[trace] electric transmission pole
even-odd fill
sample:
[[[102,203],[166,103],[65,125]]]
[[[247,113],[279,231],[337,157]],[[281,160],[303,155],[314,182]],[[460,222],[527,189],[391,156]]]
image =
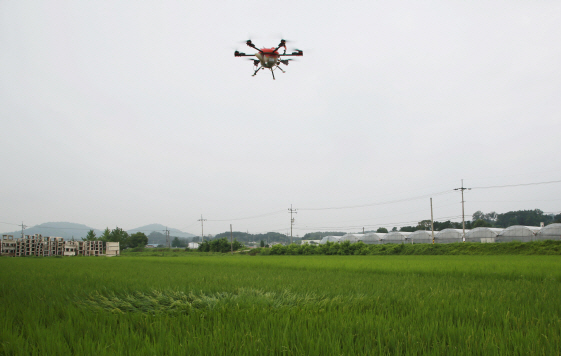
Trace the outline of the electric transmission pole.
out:
[[[202,213],[201,215],[201,219],[198,219],[198,221],[201,221],[201,243],[203,242],[204,238],[203,222],[207,220],[208,219],[203,219]]]
[[[21,225],[22,229],[22,234],[21,232],[22,236],[22,240],[24,237],[24,229],[28,227],[27,226],[23,224],[23,220]]]
[[[166,234],[166,244],[169,249],[170,247],[169,232],[170,232],[167,227],[166,225],[166,229],[164,231]]]
[[[291,203],[291,207],[287,210],[290,212],[290,227],[291,245],[293,242],[293,234],[292,230],[293,230],[294,219],[292,216],[292,214],[296,214],[297,213],[297,209],[293,209]]]
[[[230,224],[231,240],[231,252],[233,256],[233,235],[232,228],[232,224]]]
[[[431,226],[432,242],[434,245],[434,229],[433,212],[432,197],[430,198],[431,214]]]
[[[462,202],[461,200],[462,206],[462,215],[463,233],[463,242],[465,242],[465,226],[464,207],[464,190],[471,190],[471,188],[467,188],[463,187],[463,178],[461,181],[461,186],[460,188],[456,188],[453,190],[460,190],[461,192]]]

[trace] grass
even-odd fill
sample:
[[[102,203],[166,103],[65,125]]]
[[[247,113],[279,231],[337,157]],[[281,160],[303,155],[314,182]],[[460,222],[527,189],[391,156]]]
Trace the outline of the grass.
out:
[[[115,355],[269,355],[309,355],[436,354],[559,355],[561,347],[561,256],[418,256],[414,255],[380,256],[259,256],[190,254],[177,257],[56,258],[0,258],[0,266],[3,272],[0,278],[0,354],[12,355],[77,354]]]

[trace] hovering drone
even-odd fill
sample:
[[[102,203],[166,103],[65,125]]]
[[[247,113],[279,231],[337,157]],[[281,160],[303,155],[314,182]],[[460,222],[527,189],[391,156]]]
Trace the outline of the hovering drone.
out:
[[[275,48],[265,48],[259,49],[253,44],[251,40],[247,40],[246,43],[249,47],[256,49],[259,53],[251,54],[246,54],[235,50],[235,57],[257,57],[257,59],[251,59],[253,62],[256,69],[252,76],[254,76],[262,69],[268,68],[271,72],[274,80],[275,79],[274,70],[278,69],[285,74],[285,71],[279,66],[281,63],[287,66],[292,59],[281,59],[281,57],[294,56],[303,56],[303,51],[297,49],[290,54],[286,54],[286,40],[281,39],[280,44]],[[284,52],[280,55],[278,51],[282,47],[284,48]]]

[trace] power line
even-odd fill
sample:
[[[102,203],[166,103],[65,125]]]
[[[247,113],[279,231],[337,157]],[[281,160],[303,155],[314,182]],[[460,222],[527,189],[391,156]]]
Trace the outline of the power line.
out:
[[[26,226],[26,228],[46,229],[59,229],[78,230],[98,230],[100,229],[90,228],[77,228],[59,227],[61,228],[55,227],[43,226],[39,226],[35,225],[37,226],[31,226],[33,227]],[[21,224],[16,225],[19,226],[21,226]]]
[[[561,179],[556,181],[537,182],[533,183],[516,184],[508,185],[491,186],[481,187],[474,187],[470,189],[485,189],[500,188],[513,187],[522,186],[541,185],[546,184],[561,183]]]
[[[244,220],[258,218],[268,216],[279,214],[284,212],[284,210],[280,210],[276,211],[259,215],[247,217],[238,218],[230,219],[217,219],[219,220],[212,219],[207,221],[214,222],[220,222],[229,221]]]
[[[445,191],[437,192],[438,193],[427,194],[420,196],[389,201],[379,202],[367,204],[358,205],[350,206],[332,207],[318,208],[300,208],[300,210],[314,211],[323,210],[334,210],[347,209],[376,206],[391,204],[409,201],[427,198],[440,195],[441,195],[453,192],[450,189]]]
[[[377,227],[394,225],[395,226],[401,226],[407,224],[418,223],[418,220],[410,220],[412,221],[390,222],[380,223],[376,224],[360,225],[334,226],[328,226],[317,227],[311,226],[299,227],[299,230],[304,230],[308,231],[317,230],[322,230],[345,229],[353,229],[365,227],[372,228]],[[455,215],[453,216],[443,216],[435,218],[435,220],[452,219],[461,217],[461,215]]]
[[[495,203],[514,202],[544,202],[557,201],[561,200],[561,199],[536,199],[532,200],[494,200],[488,201],[474,200],[470,200],[467,202],[474,202],[479,203],[483,202],[488,203]]]
[[[197,221],[196,221],[191,224],[187,226],[180,229],[178,230],[183,230],[189,228],[197,223]]]
[[[16,224],[3,222],[0,222],[1,224],[5,224],[10,225],[20,226],[20,224]]]

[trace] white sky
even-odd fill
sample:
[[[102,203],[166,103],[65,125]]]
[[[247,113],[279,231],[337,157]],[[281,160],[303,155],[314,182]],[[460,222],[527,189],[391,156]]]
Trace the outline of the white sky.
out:
[[[293,234],[322,230],[356,231],[381,226],[390,228],[430,218],[429,197],[397,203],[335,210],[304,210],[310,208],[357,206],[411,198],[458,188],[463,177],[466,187],[471,187],[561,180],[561,3],[557,1],[272,1],[25,1],[0,1],[0,222],[33,225],[51,221],[70,221],[98,228],[119,226],[128,229],[156,222],[200,234],[199,215],[206,217],[205,234],[235,229],[254,233],[289,230],[289,204],[298,209]],[[540,208],[547,212],[561,212],[561,183],[556,184],[466,191],[466,213]],[[233,56],[234,49],[254,53],[242,42],[250,37],[258,47],[277,45],[281,37],[292,41],[288,49],[301,48],[305,56],[276,74],[276,81],[265,71],[251,78],[253,63]],[[461,216],[460,193],[434,195],[435,219]],[[12,231],[16,226],[3,224],[1,231]],[[253,219],[234,219],[276,213]]]

